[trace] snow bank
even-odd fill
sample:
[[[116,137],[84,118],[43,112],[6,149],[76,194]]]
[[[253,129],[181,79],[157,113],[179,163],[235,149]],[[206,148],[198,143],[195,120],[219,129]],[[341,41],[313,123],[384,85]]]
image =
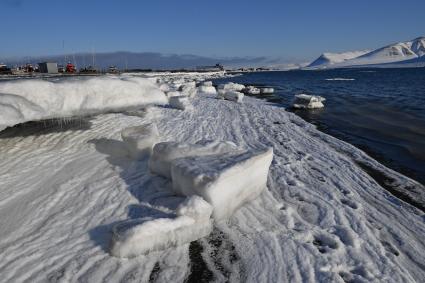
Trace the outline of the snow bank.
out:
[[[149,167],[151,172],[160,175],[164,177],[171,178],[171,163],[175,160],[179,158],[195,156],[203,156],[208,155],[221,154],[229,152],[233,152],[239,150],[237,146],[234,143],[225,141],[200,141],[195,144],[180,143],[174,142],[163,142],[159,143],[154,146],[152,155],[149,161]]]
[[[126,128],[121,131],[121,136],[128,150],[131,157],[138,159],[150,154],[154,145],[159,141],[159,134],[157,128],[155,124],[150,123],[145,125],[130,127]]]
[[[182,110],[189,110],[193,109],[193,106],[190,101],[188,96],[173,96],[169,98],[169,105],[173,108],[179,109]]]
[[[117,225],[113,229],[113,236],[111,254],[115,256],[128,258],[154,251],[158,251],[192,242],[210,234],[212,230],[212,221],[210,217],[212,212],[212,207],[200,197],[193,196],[180,205],[176,210],[177,217],[173,218],[160,218],[156,219],[148,218],[137,219],[123,222]]]
[[[144,106],[150,104],[167,104],[167,98],[154,82],[144,78],[114,77],[105,76],[87,79],[64,80],[53,82],[42,80],[18,80],[10,82],[0,82],[0,130],[10,126],[29,121],[91,114],[133,107]]]
[[[309,95],[305,94],[298,94],[300,95],[295,95],[293,102],[293,107],[299,109],[309,109],[322,108],[325,106],[322,102],[326,100],[325,98],[318,96]]]
[[[266,187],[268,173],[273,157],[273,150],[271,148],[266,150],[250,151],[245,151],[242,153],[228,153],[216,155],[188,157],[175,160],[172,164],[171,169],[173,188],[176,193],[187,196],[198,195],[202,197],[214,207],[214,219],[218,220],[228,218],[235,210],[248,201],[255,199]]]

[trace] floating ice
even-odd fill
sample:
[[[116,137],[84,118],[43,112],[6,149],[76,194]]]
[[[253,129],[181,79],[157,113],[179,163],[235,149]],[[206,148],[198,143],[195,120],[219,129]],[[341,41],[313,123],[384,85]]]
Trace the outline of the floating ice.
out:
[[[138,159],[150,154],[154,145],[159,141],[159,134],[156,125],[152,123],[143,125],[131,127],[126,128],[121,131],[121,136],[129,152],[131,157]]]
[[[244,90],[243,89],[244,93],[251,95],[256,95],[260,94],[260,89],[253,86],[247,86]]]
[[[169,103],[171,107],[182,110],[189,110],[193,109],[193,107],[190,101],[188,96],[173,96],[169,98]]]
[[[261,90],[260,88],[260,93],[263,94],[270,94],[274,93],[274,89],[272,88],[262,88]]]
[[[202,197],[214,207],[213,215],[216,220],[228,218],[238,208],[248,201],[255,199],[266,187],[268,173],[273,157],[273,148],[266,149],[268,150],[247,151],[236,153],[228,153],[213,155],[189,157],[177,159],[172,162],[171,169],[173,188],[176,193],[187,196],[198,195]]]
[[[212,212],[212,208],[210,204],[197,195],[189,198],[176,209],[177,218],[161,218],[155,219],[150,217],[122,222],[113,228],[113,236],[111,254],[118,257],[129,258],[154,251],[158,251],[192,242],[210,234],[212,230],[212,221],[210,217]]]
[[[239,149],[234,143],[225,141],[201,141],[195,144],[180,143],[174,142],[163,142],[159,143],[154,146],[152,155],[149,161],[149,167],[151,172],[171,179],[171,163],[176,159],[184,157],[210,155],[238,151]]]
[[[167,104],[167,99],[163,92],[159,89],[155,83],[143,78],[113,77],[99,77],[82,80],[51,82],[43,80],[21,80],[0,83],[0,130],[10,126],[29,121],[91,114],[104,112],[114,110],[144,106],[151,104]]]
[[[308,109],[323,108],[324,106],[322,102],[326,99],[320,96],[316,96],[303,94],[298,94],[300,95],[295,95],[293,102],[293,107],[299,109]]]
[[[353,81],[356,79],[352,78],[329,78],[324,80],[328,81]]]

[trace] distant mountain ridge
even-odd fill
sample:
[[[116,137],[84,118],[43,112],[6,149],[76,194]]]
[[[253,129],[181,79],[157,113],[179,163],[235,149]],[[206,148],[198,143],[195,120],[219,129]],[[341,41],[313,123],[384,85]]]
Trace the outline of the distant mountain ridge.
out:
[[[339,53],[324,53],[318,58],[316,60],[309,64],[309,67],[311,67],[330,64],[340,63],[345,61],[351,59],[355,58],[370,52],[370,50],[366,50],[362,51],[354,51]]]
[[[230,57],[216,58],[186,54],[165,54],[153,52],[133,52],[120,51],[116,52],[104,52],[95,54],[89,53],[80,53],[50,56],[41,56],[18,58],[0,59],[1,62],[4,62],[11,66],[29,63],[35,64],[46,61],[55,62],[65,65],[68,61],[76,64],[77,68],[92,65],[94,60],[94,65],[98,68],[107,68],[110,66],[116,66],[121,69],[156,69],[154,70],[193,68],[200,66],[213,65],[220,63],[227,67],[252,66],[266,66],[275,63],[277,60],[264,57]]]
[[[356,66],[380,66],[384,67],[393,64],[397,64],[401,66],[414,66],[418,64],[421,66],[424,61],[423,57],[425,54],[425,37],[419,37],[410,41],[394,43],[372,51],[364,50],[366,51],[358,51],[339,53],[325,53],[308,65],[307,68],[313,69],[334,68]]]

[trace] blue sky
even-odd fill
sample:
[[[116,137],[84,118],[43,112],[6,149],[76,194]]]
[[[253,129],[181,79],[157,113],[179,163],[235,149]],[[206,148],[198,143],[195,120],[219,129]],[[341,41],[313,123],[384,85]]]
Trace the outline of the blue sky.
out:
[[[283,0],[241,1],[223,0],[207,1],[181,1],[91,0],[80,1],[46,0],[0,0],[1,21],[0,32],[2,38],[0,46],[0,57],[64,54],[63,41],[65,42],[65,52],[78,52],[91,51],[92,47],[98,52],[121,51],[175,53],[222,57],[233,56],[265,56],[293,61],[310,60],[327,51],[344,51],[379,47],[397,41],[409,40],[425,34],[425,0],[407,1],[363,1],[325,0],[321,1]]]

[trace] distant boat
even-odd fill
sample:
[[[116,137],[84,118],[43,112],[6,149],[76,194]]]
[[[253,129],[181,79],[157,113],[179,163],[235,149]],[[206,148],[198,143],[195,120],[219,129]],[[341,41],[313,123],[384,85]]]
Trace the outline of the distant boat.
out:
[[[115,66],[110,66],[108,69],[108,73],[117,74],[119,73],[119,71],[117,67]]]
[[[75,65],[70,62],[67,63],[69,64],[67,64],[65,69],[66,73],[75,73],[76,71]]]
[[[94,74],[98,72],[96,68],[92,66],[87,66],[89,67],[85,67],[80,69],[80,73],[90,74]]]

